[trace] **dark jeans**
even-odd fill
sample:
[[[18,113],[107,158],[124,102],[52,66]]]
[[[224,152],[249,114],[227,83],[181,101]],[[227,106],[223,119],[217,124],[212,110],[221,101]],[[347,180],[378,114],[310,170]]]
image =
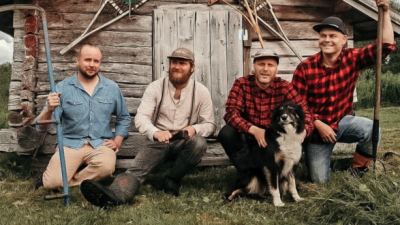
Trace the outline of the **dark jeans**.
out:
[[[167,160],[175,160],[174,165],[169,174],[172,178],[179,180],[193,168],[199,164],[207,148],[207,143],[204,137],[197,135],[185,140],[184,139],[178,140],[174,140],[167,144],[166,143],[154,142],[148,145],[148,148],[140,151],[136,156],[133,162],[133,166],[127,170],[127,173],[133,174],[138,179],[141,184],[145,181],[149,173],[156,167],[162,164]]]
[[[226,153],[235,167],[240,172],[247,169],[253,165],[254,167],[257,159],[253,159],[249,151],[260,151],[260,147],[258,145],[256,141],[251,139],[252,135],[248,134],[239,133],[235,128],[229,125],[225,125],[220,131],[218,136],[218,140],[219,140]]]

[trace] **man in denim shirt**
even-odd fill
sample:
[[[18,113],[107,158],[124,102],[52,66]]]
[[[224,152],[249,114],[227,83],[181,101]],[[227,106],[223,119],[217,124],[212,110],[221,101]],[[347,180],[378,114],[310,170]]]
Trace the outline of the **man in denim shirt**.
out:
[[[56,85],[56,89],[57,93],[52,93],[48,95],[46,105],[35,121],[39,122],[52,119],[55,108],[59,107],[63,133],[63,140],[67,174],[68,186],[78,186],[83,180],[88,179],[99,180],[103,178],[112,176],[115,169],[116,155],[124,139],[128,137],[128,131],[131,119],[124,99],[118,85],[114,82],[102,76],[99,72],[102,54],[98,47],[91,45],[83,45],[77,55],[77,67],[78,71],[72,76],[65,79]],[[52,157],[43,175],[43,184],[46,189],[56,189],[62,187],[62,179],[59,153],[57,152]],[[115,135],[111,132],[110,123],[112,114],[116,115],[115,130]],[[50,128],[50,125],[37,125],[37,130],[45,130]],[[84,169],[77,171],[82,165],[85,165]]]

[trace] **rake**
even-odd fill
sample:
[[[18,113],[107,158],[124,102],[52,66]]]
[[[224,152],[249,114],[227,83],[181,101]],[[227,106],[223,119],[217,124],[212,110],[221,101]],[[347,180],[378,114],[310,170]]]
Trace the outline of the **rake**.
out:
[[[142,0],[135,5],[134,0],[105,0],[86,29],[81,35],[81,36],[76,39],[66,47],[60,51],[61,56],[62,55],[78,44],[80,42],[92,34],[117,21],[125,16],[129,14],[130,15],[133,10],[139,7],[144,4],[148,0]],[[90,27],[93,25],[98,18],[100,14],[115,14],[116,16],[115,18],[105,23],[94,29],[89,32]],[[132,2],[134,4],[132,7]]]

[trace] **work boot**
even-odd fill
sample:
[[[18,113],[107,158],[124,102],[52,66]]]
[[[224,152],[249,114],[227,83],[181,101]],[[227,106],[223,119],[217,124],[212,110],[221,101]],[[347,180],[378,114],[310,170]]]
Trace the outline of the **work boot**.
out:
[[[368,168],[370,164],[373,159],[372,156],[366,156],[366,154],[362,155],[355,151],[353,159],[353,164],[351,169],[350,170],[351,175],[355,177],[363,177],[369,170]]]
[[[180,184],[181,181],[188,171],[194,167],[185,163],[180,162],[177,163],[178,159],[173,166],[173,167],[170,172],[166,175],[164,183],[164,193],[176,196],[176,197],[179,196]]]
[[[178,182],[173,179],[167,177],[165,178],[164,189],[164,193],[176,196],[177,197],[179,196],[180,182]]]
[[[107,208],[130,203],[133,201],[133,198],[140,186],[140,182],[132,175],[128,173],[123,173],[118,175],[117,175],[112,184],[108,187],[101,185],[99,182],[91,180],[85,180],[81,183],[80,188],[83,195],[87,201],[94,205],[98,206],[102,208]]]
[[[357,167],[353,168],[349,168],[351,169],[349,171],[352,176],[356,178],[362,178],[369,170],[369,168],[367,167]]]

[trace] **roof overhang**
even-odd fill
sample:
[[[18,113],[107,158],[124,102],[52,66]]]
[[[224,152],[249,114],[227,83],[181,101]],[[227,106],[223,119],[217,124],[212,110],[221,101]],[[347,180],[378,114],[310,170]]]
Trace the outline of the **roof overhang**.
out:
[[[342,0],[346,3],[351,6],[354,10],[352,17],[351,25],[353,26],[354,34],[354,40],[358,41],[376,39],[377,35],[377,31],[378,9],[374,0]],[[400,35],[400,15],[398,12],[391,10],[391,18],[394,32],[396,36]]]

